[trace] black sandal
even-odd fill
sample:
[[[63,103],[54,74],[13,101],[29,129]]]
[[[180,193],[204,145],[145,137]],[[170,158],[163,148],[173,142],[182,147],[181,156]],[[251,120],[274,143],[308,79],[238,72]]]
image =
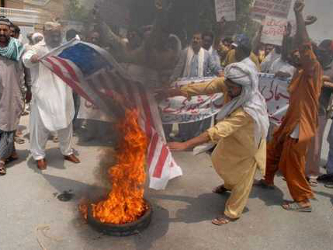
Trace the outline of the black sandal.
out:
[[[212,192],[217,194],[221,194],[220,195],[227,193],[225,192],[229,192],[231,191],[227,189],[223,186],[225,185],[219,185],[221,186],[216,186],[218,187],[214,188]]]

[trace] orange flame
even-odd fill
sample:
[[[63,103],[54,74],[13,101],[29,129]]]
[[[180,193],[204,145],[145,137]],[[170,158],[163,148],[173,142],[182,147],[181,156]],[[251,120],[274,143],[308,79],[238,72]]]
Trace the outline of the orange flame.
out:
[[[125,119],[121,122],[117,126],[123,137],[120,142],[116,157],[117,164],[111,167],[108,172],[112,186],[112,190],[109,194],[107,200],[102,201],[97,204],[92,204],[92,209],[93,217],[103,223],[122,224],[129,223],[137,220],[144,214],[147,209],[144,199],[144,184],[146,179],[145,166],[145,158],[147,146],[147,138],[145,134],[141,129],[138,123],[138,113],[135,109],[134,111],[127,110],[126,113]],[[87,214],[87,210],[84,206],[80,206],[80,209],[86,219]]]

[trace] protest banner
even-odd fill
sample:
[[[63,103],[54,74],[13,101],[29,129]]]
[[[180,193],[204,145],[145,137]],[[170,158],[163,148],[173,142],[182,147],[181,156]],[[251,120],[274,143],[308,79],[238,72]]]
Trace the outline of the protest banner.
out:
[[[286,80],[277,78],[271,74],[259,74],[259,90],[262,94],[266,100],[268,114],[271,122],[277,125],[280,125],[289,105],[289,96],[288,87],[291,79]]]
[[[226,21],[235,21],[236,19],[236,5],[235,0],[215,0],[216,19],[218,23],[220,21],[222,17],[224,17]]]
[[[170,98],[160,103],[159,108],[161,112],[161,116],[163,124],[184,123],[188,123],[202,120],[213,116],[221,110],[223,102],[223,94],[215,94],[208,96],[202,95],[193,97],[189,100],[184,97],[176,97]],[[280,124],[287,110],[289,103],[289,95],[288,90],[289,80],[280,79],[271,74],[259,74],[259,89],[265,98],[266,100],[268,112],[271,122],[276,124]],[[176,86],[177,87],[194,82],[201,82],[198,78],[196,81],[189,81],[183,80],[177,83]],[[208,78],[203,81],[207,82]]]
[[[211,117],[219,112],[222,106],[223,102],[223,96],[221,92],[217,94],[209,95],[203,95],[195,96],[189,99],[180,96],[178,97],[168,98],[159,104],[159,110],[160,108],[162,122],[165,124],[184,123],[189,123],[195,121],[199,121]],[[179,80],[172,86],[178,88],[182,86],[187,85],[212,81],[215,78],[194,78],[186,79],[187,78]]]
[[[253,5],[251,13],[253,18],[256,19],[262,20],[267,16],[287,19],[288,17],[291,6],[292,0],[256,0]]]
[[[278,18],[270,17],[267,16],[264,21],[263,24],[263,28],[261,38],[261,42],[265,44],[271,44],[279,46],[281,46],[285,30],[285,28],[287,24],[287,20]]]

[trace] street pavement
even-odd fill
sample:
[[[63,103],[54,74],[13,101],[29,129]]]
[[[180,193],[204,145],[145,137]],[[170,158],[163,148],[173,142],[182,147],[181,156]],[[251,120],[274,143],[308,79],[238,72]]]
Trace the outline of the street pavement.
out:
[[[82,163],[77,165],[64,161],[55,143],[49,141],[47,147],[48,170],[41,172],[37,169],[28,151],[29,144],[18,145],[20,160],[10,165],[7,175],[0,178],[0,250],[146,250],[183,250],[253,250],[331,250],[333,242],[333,190],[320,185],[314,189],[317,198],[313,201],[313,213],[286,212],[280,206],[284,199],[290,199],[286,184],[280,176],[276,178],[277,189],[270,191],[253,188],[247,206],[241,219],[235,222],[220,227],[212,225],[211,220],[223,211],[227,196],[215,195],[210,191],[222,182],[214,171],[209,155],[205,154],[194,156],[189,152],[175,153],[175,158],[182,168],[184,173],[183,177],[172,180],[165,191],[157,191],[146,189],[146,196],[154,205],[154,212],[151,226],[138,235],[126,237],[112,237],[103,235],[90,228],[81,217],[78,211],[78,205],[82,199],[94,199],[101,196],[107,192],[99,170],[100,146],[96,143],[81,143],[75,137],[74,144]],[[73,194],[73,199],[67,202],[59,201],[58,196],[66,191]],[[27,136],[28,115],[21,120]],[[323,159],[327,156],[327,145],[325,141]]]

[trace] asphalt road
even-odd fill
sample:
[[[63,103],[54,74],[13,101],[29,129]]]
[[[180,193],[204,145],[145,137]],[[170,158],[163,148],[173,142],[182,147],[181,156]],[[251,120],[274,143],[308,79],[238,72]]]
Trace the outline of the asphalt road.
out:
[[[285,212],[280,206],[284,199],[290,199],[285,182],[279,176],[276,181],[277,187],[273,192],[253,188],[247,207],[241,219],[229,225],[218,227],[211,224],[211,220],[223,210],[227,196],[220,196],[212,193],[211,189],[222,182],[212,168],[209,156],[205,154],[194,156],[188,152],[175,154],[175,158],[184,171],[184,176],[171,181],[165,191],[146,190],[146,195],[154,205],[153,219],[150,227],[139,235],[121,238],[104,236],[90,228],[80,216],[77,207],[81,199],[98,197],[106,192],[99,177],[98,162],[100,152],[98,145],[80,143],[75,137],[75,148],[78,152],[82,161],[80,165],[64,162],[56,144],[49,142],[47,152],[49,167],[45,172],[38,171],[27,150],[28,143],[18,147],[20,160],[8,168],[8,174],[0,179],[0,250],[133,250],[170,250],[190,249],[195,250],[282,250],[331,250],[333,241],[333,190],[320,186],[314,189],[317,198],[313,201],[314,212],[310,213]],[[75,197],[69,202],[59,201],[57,197],[65,191],[71,192]],[[28,124],[28,117],[23,117],[22,124]],[[327,146],[325,142],[323,156],[327,155]]]

